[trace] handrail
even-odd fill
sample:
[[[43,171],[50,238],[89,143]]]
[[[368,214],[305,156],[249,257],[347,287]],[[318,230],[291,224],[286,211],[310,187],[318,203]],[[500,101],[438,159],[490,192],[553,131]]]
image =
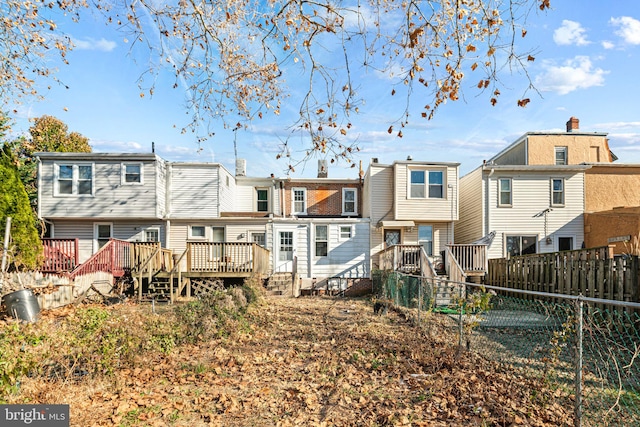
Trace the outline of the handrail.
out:
[[[458,262],[458,261],[453,255],[453,254],[448,246],[445,250],[445,260],[446,270],[448,274],[449,280],[456,282],[466,282],[467,276],[465,272]]]
[[[86,261],[74,269],[68,276],[72,279],[80,275],[95,272],[120,273],[129,268],[130,266],[128,258],[124,253],[129,247],[129,242],[122,240],[110,238],[108,242]]]

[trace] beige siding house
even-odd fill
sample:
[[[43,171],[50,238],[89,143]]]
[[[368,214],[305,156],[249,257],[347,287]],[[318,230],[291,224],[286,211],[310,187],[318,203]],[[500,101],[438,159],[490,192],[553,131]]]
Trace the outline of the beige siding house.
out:
[[[430,258],[440,257],[447,244],[453,243],[454,225],[459,216],[458,179],[459,163],[445,163],[408,160],[397,161],[392,164],[379,164],[375,158],[370,164],[364,178],[364,204],[370,217],[370,242],[372,263],[376,268],[379,264],[379,253],[389,246],[397,244],[422,245]]]
[[[594,162],[609,163],[617,159],[609,149],[605,133],[592,133],[580,132],[578,120],[573,117],[567,122],[567,132],[529,132],[479,167],[461,178],[461,217],[456,229],[456,243],[470,243],[489,235],[495,235],[488,249],[489,258],[498,258],[513,255],[577,249],[585,245],[584,226],[584,214],[587,203],[588,185],[587,176]]]

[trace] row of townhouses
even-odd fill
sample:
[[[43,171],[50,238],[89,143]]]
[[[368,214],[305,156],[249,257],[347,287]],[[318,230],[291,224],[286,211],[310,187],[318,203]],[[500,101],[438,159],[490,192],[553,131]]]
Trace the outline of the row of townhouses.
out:
[[[325,162],[319,161],[318,178],[247,177],[245,160],[237,160],[235,174],[218,163],[168,162],[154,154],[90,153],[39,153],[39,216],[47,225],[48,237],[55,239],[77,239],[79,262],[87,260],[112,238],[133,242],[160,242],[162,247],[181,255],[190,244],[217,242],[239,245],[257,245],[268,250],[269,273],[296,272],[303,289],[321,286],[336,280],[342,287],[370,281],[372,271],[386,261],[390,247],[419,248],[437,268],[445,269],[443,261],[451,248],[482,245],[488,258],[579,249],[610,244],[621,254],[629,240],[639,232],[640,164],[620,164],[608,146],[606,133],[580,132],[577,118],[569,119],[566,132],[529,132],[460,179],[459,163],[404,160],[382,165],[374,158],[356,179],[333,179],[328,176]],[[223,253],[211,253],[209,258],[223,258]]]

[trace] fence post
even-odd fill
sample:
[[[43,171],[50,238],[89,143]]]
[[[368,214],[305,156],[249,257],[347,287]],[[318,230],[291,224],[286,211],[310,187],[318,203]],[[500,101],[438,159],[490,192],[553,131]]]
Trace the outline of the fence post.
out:
[[[421,326],[421,319],[420,315],[422,307],[422,296],[423,294],[422,290],[424,281],[424,277],[420,277],[419,279],[418,294],[418,301],[417,320],[418,326]]]
[[[584,305],[581,294],[577,300],[576,308],[577,312],[576,314],[577,318],[576,335],[576,355],[575,388],[575,414],[574,427],[582,427],[581,419],[582,417],[582,381],[583,359],[583,303]]]
[[[463,312],[464,308],[463,295],[463,286],[459,284],[459,340],[459,351],[461,351],[463,347]]]

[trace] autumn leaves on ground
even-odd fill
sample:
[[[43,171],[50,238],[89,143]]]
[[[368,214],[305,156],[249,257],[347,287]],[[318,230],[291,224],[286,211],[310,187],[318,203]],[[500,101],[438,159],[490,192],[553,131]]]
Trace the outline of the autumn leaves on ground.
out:
[[[571,403],[567,394],[548,388],[543,379],[529,378],[467,352],[457,353],[454,330],[446,328],[448,317],[434,314],[422,319],[420,328],[391,309],[387,315],[374,315],[370,299],[310,297],[291,299],[253,298],[252,293],[237,290],[200,301],[162,307],[124,303],[109,307],[84,305],[45,312],[37,323],[23,326],[7,320],[0,324],[1,377],[0,400],[6,403],[69,403],[72,425],[169,426],[372,426],[395,425],[418,426],[549,426],[572,425]]]

